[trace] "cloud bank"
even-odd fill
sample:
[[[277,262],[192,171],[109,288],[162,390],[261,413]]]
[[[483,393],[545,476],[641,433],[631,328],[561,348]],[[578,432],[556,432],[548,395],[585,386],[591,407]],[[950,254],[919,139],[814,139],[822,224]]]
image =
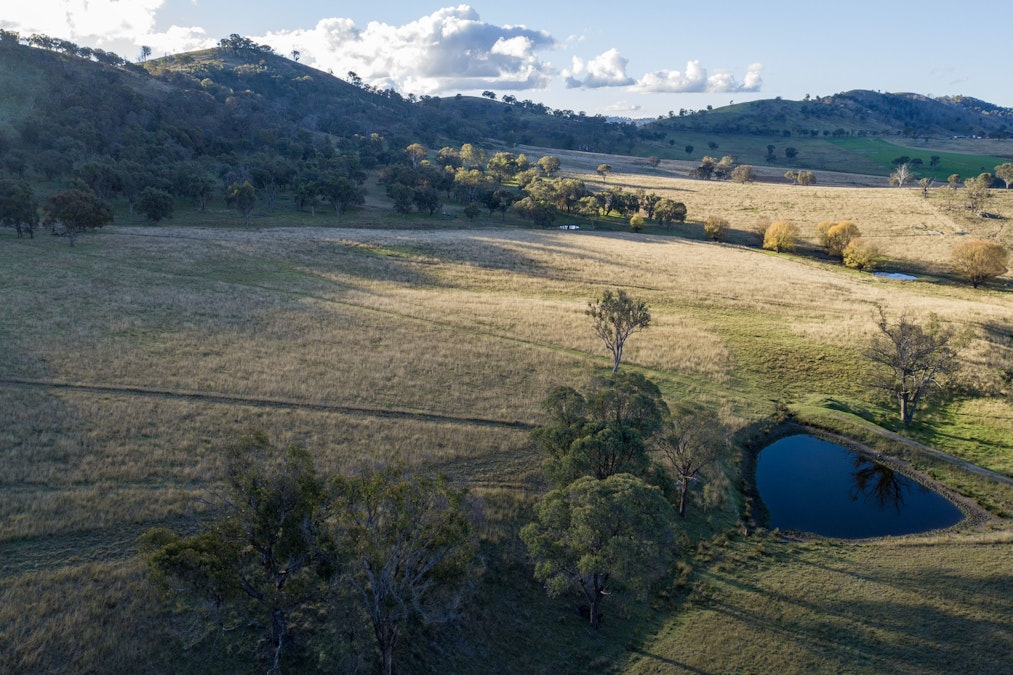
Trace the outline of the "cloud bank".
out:
[[[717,71],[709,76],[707,71],[697,60],[688,61],[685,72],[673,70],[663,70],[644,75],[635,85],[636,90],[646,93],[713,93],[736,92],[753,92],[760,91],[762,84],[762,65],[757,63],[750,65],[742,83],[737,82],[733,74],[726,71]]]
[[[519,26],[496,26],[482,21],[477,12],[466,4],[441,10],[400,27],[373,21],[364,28],[358,28],[348,19],[323,19],[312,29],[271,33],[259,39],[283,53],[298,49],[307,64],[342,75],[351,71],[373,86],[425,94],[493,88],[511,90],[545,88],[556,74],[551,65],[538,57],[537,52],[555,47],[556,42],[548,33]]]

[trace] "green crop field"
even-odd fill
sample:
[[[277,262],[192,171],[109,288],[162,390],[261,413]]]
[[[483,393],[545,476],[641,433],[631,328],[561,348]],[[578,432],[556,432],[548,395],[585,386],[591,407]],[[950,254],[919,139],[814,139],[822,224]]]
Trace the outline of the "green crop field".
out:
[[[949,250],[969,234],[1011,240],[1001,221],[972,220],[941,190],[925,198],[916,190],[718,184],[637,173],[617,158],[609,183],[677,196],[689,209],[688,223],[631,234],[616,223],[594,230],[532,229],[511,218],[397,217],[378,199],[349,216],[260,213],[246,231],[234,212],[181,210],[169,224],[153,228],[119,210],[117,224],[82,237],[74,248],[44,232],[31,241],[0,230],[0,567],[0,671],[9,672],[231,672],[247,670],[172,612],[149,582],[135,540],[151,526],[191,527],[208,493],[221,485],[222,447],[251,426],[264,429],[275,443],[308,447],[321,471],[342,471],[368,461],[426,459],[487,503],[481,550],[486,569],[456,625],[417,627],[398,650],[404,672],[822,672],[999,673],[1013,661],[1012,486],[963,470],[891,435],[898,432],[1008,477],[1013,475],[1013,401],[1000,367],[1010,359],[1013,305],[1006,276],[978,290],[957,281],[948,271]],[[871,542],[801,541],[774,533],[742,531],[742,454],[727,459],[719,492],[695,490],[677,570],[644,601],[612,598],[601,631],[592,634],[573,610],[576,598],[549,599],[534,580],[517,533],[546,487],[528,430],[542,421],[539,403],[551,386],[580,385],[612,365],[583,310],[605,288],[622,288],[650,303],[652,326],[629,341],[623,366],[657,381],[672,409],[702,404],[735,429],[764,424],[780,401],[806,422],[853,437],[905,461],[981,507],[976,518],[948,532]],[[943,323],[972,331],[956,390],[925,409],[910,431],[899,427],[892,407],[870,388],[863,349],[874,328],[876,307],[917,318],[936,313]],[[917,281],[898,281],[846,269],[816,253],[815,223],[850,218],[889,254],[888,268],[916,273]],[[804,242],[798,255],[776,254],[756,248],[752,226],[762,218],[787,218],[799,225]],[[733,225],[728,243],[704,241],[700,224],[711,213],[725,214]],[[1013,218],[1013,200],[995,190],[989,209]],[[321,632],[307,637],[311,647],[346,638]]]

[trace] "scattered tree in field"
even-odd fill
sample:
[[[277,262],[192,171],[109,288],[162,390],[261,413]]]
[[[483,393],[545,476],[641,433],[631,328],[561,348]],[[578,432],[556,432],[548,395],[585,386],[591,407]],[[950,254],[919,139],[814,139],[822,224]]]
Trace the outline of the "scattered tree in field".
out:
[[[686,205],[668,198],[661,198],[655,207],[654,214],[656,220],[669,228],[673,221],[684,222],[687,214]]]
[[[797,228],[789,222],[785,220],[775,220],[765,230],[762,247],[768,250],[772,250],[778,253],[794,251],[796,247],[798,232]]]
[[[788,159],[794,159],[798,154],[798,150],[793,147],[786,147],[784,151],[785,157]]]
[[[597,167],[596,172],[601,176],[603,180],[607,180],[607,175],[613,171],[612,166],[606,163],[602,163]]]
[[[860,237],[851,240],[845,248],[842,255],[842,259],[845,266],[862,271],[870,271],[876,268],[883,259],[883,256],[879,248],[873,243]]]
[[[174,210],[175,201],[172,195],[167,191],[151,187],[147,187],[140,193],[137,203],[137,207],[144,216],[150,221],[157,224],[162,220],[171,217]]]
[[[545,467],[547,477],[557,485],[565,485],[582,476],[589,476],[600,480],[618,473],[627,473],[645,477],[650,477],[652,464],[647,449],[648,440],[661,429],[670,414],[657,385],[640,374],[624,372],[592,379],[582,394],[570,387],[555,387],[541,405],[549,417],[549,422],[532,431],[532,438],[547,456]]]
[[[901,187],[912,181],[915,177],[912,171],[909,163],[905,162],[898,165],[896,169],[890,174],[889,180],[889,184]]]
[[[0,226],[13,228],[20,239],[27,233],[30,238],[34,238],[34,232],[40,220],[38,204],[31,184],[23,180],[5,179],[0,181]]]
[[[675,419],[657,438],[656,446],[660,451],[681,484],[679,515],[685,517],[690,482],[699,477],[702,470],[719,459],[729,448],[729,433],[724,427],[715,421],[713,415],[700,412]]]
[[[647,163],[650,167],[655,168],[659,166],[661,161],[659,157],[652,155],[647,158]]]
[[[113,214],[109,207],[92,193],[84,190],[70,189],[57,192],[50,197],[44,207],[46,214],[44,225],[52,229],[53,233],[67,236],[71,246],[75,245],[77,237],[84,232],[101,227],[113,221]],[[63,226],[62,233],[56,230],[57,225]]]
[[[878,371],[874,374],[874,385],[890,394],[897,402],[901,421],[905,425],[910,425],[917,407],[931,391],[933,387],[940,385],[942,379],[955,368],[958,350],[958,341],[954,332],[942,328],[933,314],[924,327],[902,316],[894,323],[889,322],[881,309],[877,323],[878,333],[874,335],[865,353]]]
[[[557,156],[547,155],[537,160],[536,164],[546,177],[553,177],[560,169],[560,161]]]
[[[1008,191],[1011,183],[1013,183],[1013,163],[1008,162],[998,165],[994,168],[995,176],[1005,183],[1005,187]]]
[[[953,249],[951,259],[954,270],[959,276],[971,283],[974,288],[993,279],[1007,272],[1008,251],[998,242],[979,239],[975,239],[962,242]]]
[[[961,181],[960,174],[954,173],[949,175],[947,181],[948,185],[951,190],[956,190],[958,186]]]
[[[694,150],[694,146],[688,144],[684,147],[684,151],[688,154],[692,154]]]
[[[478,571],[475,564],[477,545],[473,522],[474,514],[466,500],[466,493],[451,487],[444,478],[414,467],[392,466],[351,477],[338,477],[333,482],[334,493],[327,528],[334,543],[341,570],[339,581],[351,589],[372,628],[380,655],[381,672],[388,675],[392,672],[394,651],[406,626],[413,621],[432,623],[451,618],[461,599],[465,583]]]
[[[930,177],[924,177],[918,180],[918,184],[922,189],[922,194],[923,198],[928,199],[929,190],[933,183],[933,179]]]
[[[753,166],[744,164],[734,167],[731,172],[731,181],[737,183],[746,183],[753,182],[754,178],[753,171]]]
[[[624,290],[619,289],[614,293],[610,290],[605,290],[600,298],[589,302],[586,314],[591,317],[594,330],[606,345],[613,357],[613,373],[618,371],[626,341],[630,335],[649,326],[651,318],[646,301],[631,298]]]
[[[993,181],[993,176],[988,173],[982,173],[975,178],[969,178],[964,181],[966,197],[968,202],[968,208],[977,213],[982,211],[986,202],[990,197],[990,188]]]
[[[654,581],[664,575],[675,551],[674,510],[658,489],[629,474],[617,474],[602,480],[586,477],[548,493],[536,507],[536,521],[523,527],[520,534],[535,564],[535,578],[544,583],[550,595],[558,596],[575,587],[586,600],[591,628],[600,627],[602,600],[616,590],[625,588],[637,593],[645,592]]]
[[[195,601],[195,606],[213,612],[209,619],[224,632],[246,637],[251,628],[255,630],[250,640],[256,645],[263,637],[270,649],[269,661],[276,672],[292,641],[293,614],[312,599],[319,598],[324,591],[323,581],[313,568],[325,486],[317,476],[309,453],[295,446],[278,453],[263,433],[256,432],[246,435],[226,450],[227,468],[225,492],[216,500],[217,518],[198,533],[184,538],[166,529],[149,530],[143,541],[155,578],[176,590],[179,597]]]
[[[473,220],[479,216],[481,212],[481,208],[477,202],[470,202],[466,204],[463,211],[465,216],[470,220]]]
[[[638,233],[642,231],[646,220],[644,215],[640,213],[634,213],[630,218],[629,224],[632,232]]]
[[[714,241],[719,241],[724,239],[729,228],[729,224],[728,220],[722,217],[712,215],[707,218],[704,224],[704,233]]]
[[[803,170],[796,173],[796,184],[803,186],[812,186],[816,181],[815,174],[811,171]]]
[[[241,184],[237,183],[232,183],[227,190],[227,196],[229,200],[233,205],[243,216],[243,224],[244,228],[248,228],[251,214],[257,201],[256,191],[249,181],[245,181]]]
[[[856,225],[850,221],[833,222],[829,221],[824,221],[817,224],[817,233],[829,256],[842,259],[844,251],[852,240],[860,237],[860,232]]]

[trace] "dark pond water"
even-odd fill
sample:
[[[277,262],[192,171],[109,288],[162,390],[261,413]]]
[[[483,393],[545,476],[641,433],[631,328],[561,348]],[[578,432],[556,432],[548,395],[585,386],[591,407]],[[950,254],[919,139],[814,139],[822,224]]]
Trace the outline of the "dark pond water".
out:
[[[947,527],[959,522],[964,516],[955,505],[937,493],[906,477],[838,445],[806,435],[797,435],[782,439],[761,450],[758,456],[756,471],[757,490],[770,515],[769,527],[804,531],[837,538],[859,538],[909,534]]]

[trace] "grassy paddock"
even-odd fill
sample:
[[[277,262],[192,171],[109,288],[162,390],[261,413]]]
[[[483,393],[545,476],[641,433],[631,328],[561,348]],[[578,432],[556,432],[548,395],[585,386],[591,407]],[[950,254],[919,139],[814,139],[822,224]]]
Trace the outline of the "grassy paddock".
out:
[[[425,458],[488,499],[490,519],[483,532],[491,572],[482,582],[483,606],[450,642],[457,651],[412,653],[415,665],[439,663],[460,670],[475,662],[510,671],[525,670],[519,643],[540,654],[530,671],[559,672],[599,659],[602,669],[624,661],[632,669],[702,663],[685,651],[710,632],[729,670],[778,661],[801,670],[851,669],[880,636],[890,646],[912,630],[919,640],[943,640],[934,627],[918,633],[911,589],[879,611],[897,625],[858,622],[857,608],[876,605],[885,585],[902,577],[904,554],[927,596],[925,611],[963,616],[967,604],[946,589],[1000,585],[986,574],[1010,554],[1008,539],[975,546],[982,533],[956,534],[927,547],[805,545],[796,560],[794,543],[723,540],[720,556],[687,562],[680,582],[644,611],[618,602],[613,626],[590,640],[565,601],[548,601],[529,577],[515,530],[544,486],[525,430],[540,420],[538,402],[554,384],[579,385],[611,364],[583,314],[589,300],[606,287],[621,287],[649,301],[654,319],[650,329],[631,338],[624,363],[657,381],[673,408],[705,403],[736,428],[764,419],[782,399],[803,410],[886,425],[893,412],[869,393],[860,354],[878,306],[919,317],[932,310],[945,322],[977,331],[964,380],[994,389],[990,398],[958,397],[931,407],[915,434],[937,447],[1003,473],[1013,466],[1013,416],[993,364],[1006,353],[982,338],[1009,330],[1010,298],[998,285],[976,291],[939,276],[908,284],[856,273],[814,256],[776,255],[750,248],[744,228],[726,245],[688,238],[693,222],[671,233],[567,232],[494,227],[403,229],[396,217],[371,209],[353,217],[359,227],[213,228],[183,222],[157,228],[117,226],[83,237],[75,248],[45,235],[31,242],[0,231],[0,457],[0,561],[1,624],[0,670],[127,669],[166,663],[158,612],[135,601],[141,574],[131,542],[149,526],[186,522],[220,475],[222,445],[250,426],[263,427],[279,445],[295,441],[315,451],[320,469],[334,472],[365,461]],[[796,218],[811,228],[819,220],[849,218],[927,275],[941,265],[963,224],[912,191],[742,186],[638,177],[646,187],[680,196],[694,213],[737,212],[739,229],[760,216]],[[695,538],[729,530],[738,518],[737,467],[729,462],[722,494],[696,495],[717,505],[709,515],[692,508],[687,527]],[[987,492],[944,466],[937,476],[960,491],[1005,507],[1009,495]],[[851,580],[838,608],[821,608],[809,595],[823,580]],[[83,629],[100,611],[106,605],[112,632],[82,648]],[[858,630],[860,646],[836,652],[832,633]],[[978,625],[1001,630],[1000,605],[980,612]],[[947,647],[947,654],[974,659],[978,640]],[[816,631],[818,647],[798,646],[799,631]],[[762,597],[795,575],[801,580],[786,585],[763,610]],[[866,581],[858,578],[869,564],[881,572]],[[922,573],[935,565],[948,570],[945,578]],[[117,646],[115,634],[127,632],[133,642]],[[873,664],[894,664],[883,654]]]

